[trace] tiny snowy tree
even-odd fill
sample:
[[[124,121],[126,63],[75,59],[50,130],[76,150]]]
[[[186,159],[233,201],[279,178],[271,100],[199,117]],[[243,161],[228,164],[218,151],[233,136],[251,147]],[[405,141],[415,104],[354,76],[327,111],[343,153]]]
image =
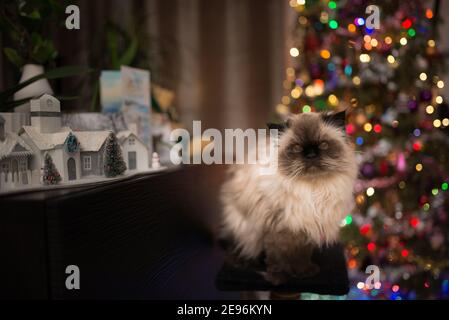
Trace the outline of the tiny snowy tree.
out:
[[[61,181],[61,177],[56,167],[53,162],[52,157],[47,153],[46,152],[44,159],[43,183],[46,185],[53,185],[57,184]]]
[[[118,143],[116,135],[112,131],[106,141],[104,153],[104,172],[106,177],[114,177],[123,174],[127,168],[122,156],[121,146]]]

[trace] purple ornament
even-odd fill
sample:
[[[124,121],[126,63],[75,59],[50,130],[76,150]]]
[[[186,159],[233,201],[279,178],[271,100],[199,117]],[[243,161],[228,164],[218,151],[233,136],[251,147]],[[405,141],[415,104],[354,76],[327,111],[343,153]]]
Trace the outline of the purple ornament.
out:
[[[372,178],[374,175],[374,166],[370,163],[366,163],[362,165],[361,171],[363,175],[367,178]]]
[[[409,102],[408,100],[407,107],[408,107],[410,111],[414,111],[416,110],[418,105],[416,101],[414,100],[410,100]]]
[[[300,87],[301,87],[305,84],[304,83],[301,79],[296,79],[295,82],[296,85]]]
[[[426,102],[427,102],[431,101],[432,97],[431,91],[426,89],[426,90],[421,91],[420,96],[421,101]]]

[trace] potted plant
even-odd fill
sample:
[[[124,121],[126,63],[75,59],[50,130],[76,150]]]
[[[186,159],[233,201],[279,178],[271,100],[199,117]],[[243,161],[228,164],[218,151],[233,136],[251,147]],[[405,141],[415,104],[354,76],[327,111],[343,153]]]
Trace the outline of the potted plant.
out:
[[[2,30],[7,37],[7,46],[3,48],[3,52],[7,58],[21,73],[19,85],[13,93],[14,101],[13,105],[17,111],[25,112],[29,111],[29,105],[27,101],[32,98],[46,93],[53,94],[53,91],[48,81],[48,77],[45,72],[45,67],[54,67],[54,61],[58,54],[52,40],[46,36],[62,19],[58,19],[64,12],[63,5],[60,1],[48,0],[1,0],[0,13],[0,26]],[[11,98],[11,91],[6,90],[0,93],[0,99],[1,109],[5,109],[9,106],[6,100]],[[68,76],[67,72],[68,68],[63,68],[63,73],[54,70],[51,74],[54,78],[58,78]],[[75,69],[69,68],[70,73],[74,74]],[[6,91],[10,94],[5,96]]]

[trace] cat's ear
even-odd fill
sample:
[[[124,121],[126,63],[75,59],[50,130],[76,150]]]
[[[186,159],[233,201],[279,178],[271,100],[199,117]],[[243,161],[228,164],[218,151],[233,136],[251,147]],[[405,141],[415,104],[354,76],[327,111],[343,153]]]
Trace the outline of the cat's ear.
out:
[[[338,128],[345,130],[346,124],[346,110],[344,110],[339,112],[333,113],[323,114],[323,119],[324,121],[333,125],[337,127]]]
[[[284,132],[287,128],[287,127],[286,123],[276,124],[278,123],[267,123],[267,126],[269,130],[273,129],[277,129],[280,132]]]

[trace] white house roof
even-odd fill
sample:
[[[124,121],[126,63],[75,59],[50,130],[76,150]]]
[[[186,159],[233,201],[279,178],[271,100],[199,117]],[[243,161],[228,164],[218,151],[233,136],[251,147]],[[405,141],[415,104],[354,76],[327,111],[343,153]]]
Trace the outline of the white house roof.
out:
[[[51,150],[60,145],[63,145],[68,135],[71,131],[70,128],[66,127],[61,128],[61,131],[54,133],[43,133],[39,131],[36,127],[30,126],[23,126],[20,132],[25,132],[33,142],[40,151]]]
[[[106,140],[110,133],[110,131],[76,131],[72,133],[77,137],[77,138],[80,144],[81,151],[99,151],[102,146]]]
[[[125,130],[117,133],[117,135],[116,135],[119,142],[121,144],[127,139],[131,136],[136,139],[140,141],[140,142],[144,144],[144,142],[133,132],[129,130]]]
[[[24,140],[14,133],[7,132],[5,138],[3,142],[0,141],[0,160],[1,160],[9,156],[27,156],[32,155],[31,148],[26,144]]]
[[[63,145],[69,133],[75,134],[80,144],[80,151],[99,151],[106,139],[110,133],[109,131],[73,131],[68,127],[61,128],[61,131],[54,133],[41,133],[36,127],[30,126],[24,126],[22,129],[30,138],[36,146],[36,147],[42,151],[51,150],[59,146]]]

